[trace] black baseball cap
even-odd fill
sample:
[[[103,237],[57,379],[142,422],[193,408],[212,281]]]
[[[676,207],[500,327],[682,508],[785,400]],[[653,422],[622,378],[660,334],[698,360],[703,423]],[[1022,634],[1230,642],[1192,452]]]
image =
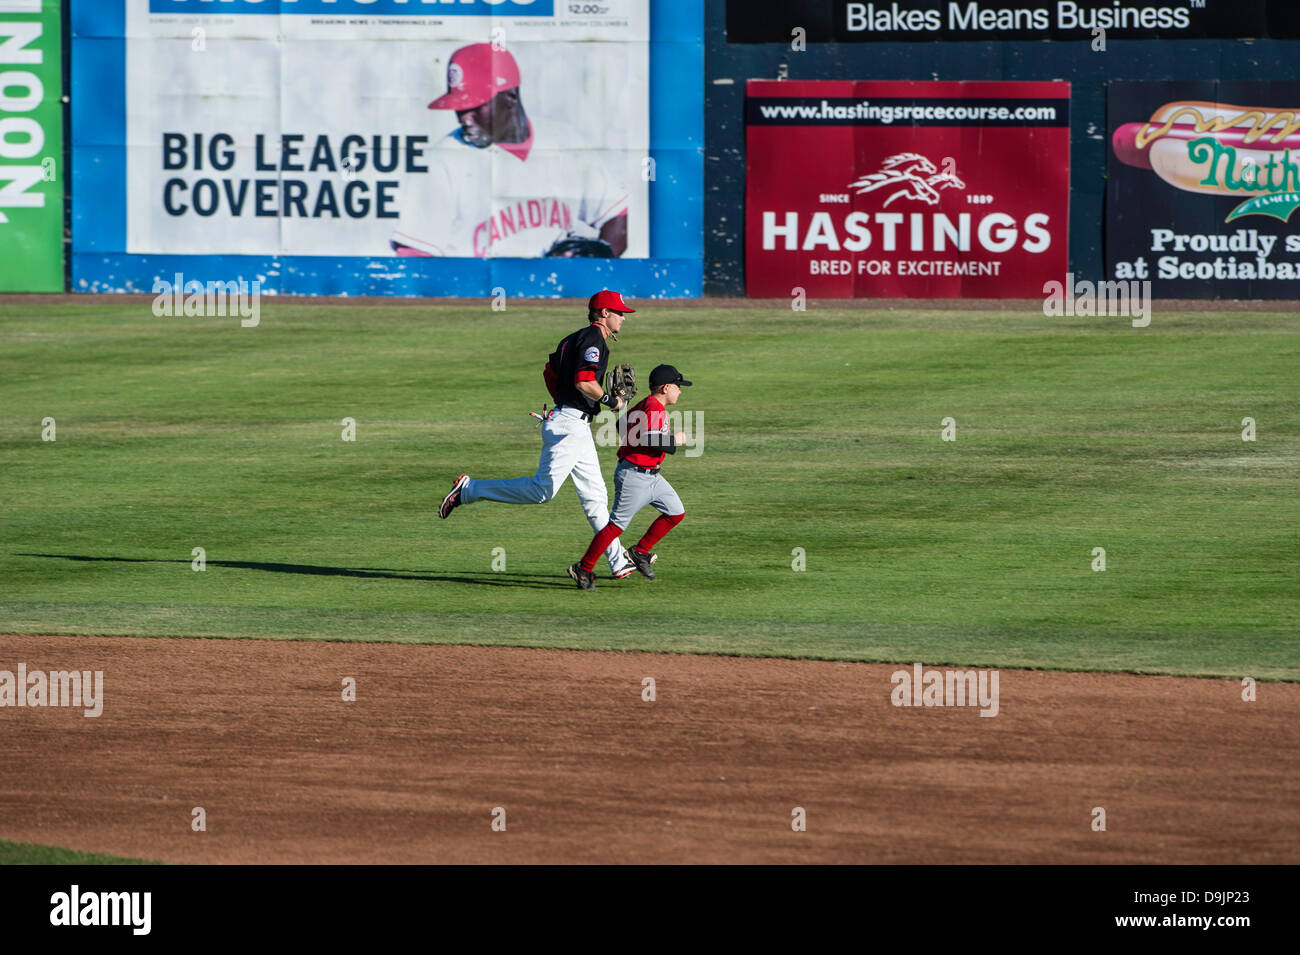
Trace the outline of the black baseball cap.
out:
[[[692,382],[685,380],[679,371],[671,365],[659,365],[652,370],[649,377],[650,388],[655,388],[668,383],[674,383],[680,386],[691,386]]]

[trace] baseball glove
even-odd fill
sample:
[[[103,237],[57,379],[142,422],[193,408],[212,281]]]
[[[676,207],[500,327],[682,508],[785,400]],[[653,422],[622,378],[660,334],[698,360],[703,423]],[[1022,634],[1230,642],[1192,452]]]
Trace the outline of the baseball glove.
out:
[[[556,241],[545,253],[545,257],[580,257],[613,258],[614,254],[611,246],[603,240],[568,235]]]
[[[636,392],[636,374],[633,366],[629,364],[618,364],[606,374],[606,393],[622,398],[625,405],[630,403]]]

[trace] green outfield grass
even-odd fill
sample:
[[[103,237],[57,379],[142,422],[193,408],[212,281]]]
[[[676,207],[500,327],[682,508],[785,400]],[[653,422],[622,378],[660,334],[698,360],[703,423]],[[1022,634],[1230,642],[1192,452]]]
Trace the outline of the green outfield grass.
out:
[[[454,476],[511,477],[534,472],[541,438],[526,412],[546,400],[539,371],[554,342],[583,322],[581,310],[536,302],[493,312],[483,306],[264,306],[259,328],[240,328],[237,319],[154,318],[147,304],[0,306],[0,632],[268,637],[679,651],[1298,679],[1300,410],[1296,403],[1300,320],[1287,314],[1157,313],[1146,330],[1119,318],[1045,318],[1038,310],[970,312],[679,308],[644,301],[611,353],[641,371],[669,361],[695,381],[678,408],[703,412],[703,454],[669,459],[664,470],[687,504],[686,520],[660,545],[657,581],[599,579],[596,593],[578,592],[563,573],[591,538],[571,485],[546,506],[469,505],[440,522],[435,508]],[[957,441],[939,440],[943,417],[956,418]],[[41,420],[56,418],[57,442],[41,442]],[[190,570],[193,547],[206,548],[207,572]],[[356,443],[340,440],[343,417],[357,420]],[[1242,418],[1257,420],[1258,441],[1242,442]],[[1105,547],[1108,570],[1092,571],[1092,548]],[[505,548],[506,571],[491,570],[495,547]],[[804,549],[807,571],[792,571],[793,549]],[[630,530],[637,537],[653,515],[643,511]],[[613,449],[601,449],[611,488]]]
[[[58,847],[16,842],[0,839],[0,865],[149,865],[160,864],[144,860],[122,858],[108,855],[84,852]]]

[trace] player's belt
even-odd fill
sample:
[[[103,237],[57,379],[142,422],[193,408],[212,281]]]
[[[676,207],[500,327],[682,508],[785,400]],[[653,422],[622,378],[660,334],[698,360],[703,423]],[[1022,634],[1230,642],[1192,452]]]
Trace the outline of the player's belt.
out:
[[[648,474],[658,474],[661,467],[647,468],[635,465],[625,461],[624,463],[629,467],[641,473]]]
[[[570,410],[578,412],[582,420],[589,422],[594,419],[594,415],[580,410],[571,406],[562,405],[557,407],[555,410]]]

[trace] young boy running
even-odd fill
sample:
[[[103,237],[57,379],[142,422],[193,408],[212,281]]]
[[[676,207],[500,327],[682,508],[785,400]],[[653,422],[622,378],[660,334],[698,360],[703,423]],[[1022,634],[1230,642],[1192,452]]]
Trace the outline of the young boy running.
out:
[[[637,544],[627,549],[627,554],[639,572],[651,580],[655,577],[652,564],[658,557],[651,550],[684,517],[684,508],[677,493],[659,471],[666,454],[675,452],[686,440],[683,432],[669,434],[666,408],[676,403],[683,387],[692,385],[673,366],[659,365],[651,373],[649,379],[651,393],[627,413],[622,444],[618,452],[619,463],[614,474],[615,498],[608,524],[596,534],[582,559],[568,568],[568,574],[582,590],[594,590],[594,571],[598,558],[628,526],[637,512],[648,503],[661,512]]]

